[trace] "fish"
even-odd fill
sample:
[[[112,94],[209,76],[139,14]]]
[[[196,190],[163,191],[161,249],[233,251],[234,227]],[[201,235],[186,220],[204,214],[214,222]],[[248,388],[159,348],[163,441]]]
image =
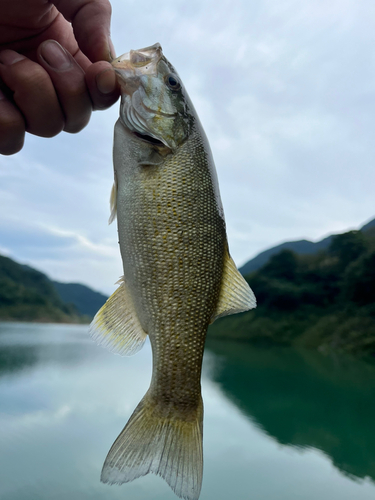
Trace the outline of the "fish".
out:
[[[229,253],[224,215],[213,158],[207,138],[183,83],[176,70],[164,55],[160,43],[127,53],[112,61],[121,89],[120,116],[115,126],[113,152],[114,182],[111,194],[111,222],[117,217],[119,243],[124,272],[117,289],[95,316],[90,327],[90,334],[96,342],[121,355],[132,355],[141,349],[149,336],[153,357],[151,382],[148,390],[110,449],[102,469],[101,481],[110,484],[126,483],[151,472],[164,478],[177,496],[186,500],[197,500],[200,494],[203,474],[203,403],[201,393],[201,369],[206,335],[209,324],[218,318],[256,308],[256,299],[246,280],[242,277]]]

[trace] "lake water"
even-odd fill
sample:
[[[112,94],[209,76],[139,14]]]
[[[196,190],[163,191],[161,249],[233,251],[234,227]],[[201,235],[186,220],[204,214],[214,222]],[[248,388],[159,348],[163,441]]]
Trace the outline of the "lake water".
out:
[[[209,342],[205,354],[202,386],[205,406],[204,433],[204,477],[200,500],[375,500],[375,363],[338,356],[324,356],[314,352],[298,352],[291,349],[259,349],[241,344]],[[0,500],[172,500],[177,498],[161,478],[151,475],[120,486],[108,486],[99,482],[102,464],[110,447],[148,387],[151,371],[151,351],[148,343],[138,355],[127,358],[117,356],[96,345],[87,337],[88,326],[0,323]]]

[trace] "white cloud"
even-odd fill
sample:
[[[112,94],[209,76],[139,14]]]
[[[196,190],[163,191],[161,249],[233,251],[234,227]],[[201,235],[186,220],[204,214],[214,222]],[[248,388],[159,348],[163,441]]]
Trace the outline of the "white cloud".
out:
[[[168,58],[176,66],[190,94],[210,141],[217,167],[226,217],[231,253],[240,265],[262,250],[282,241],[305,238],[317,239],[327,234],[355,227],[375,216],[373,189],[375,182],[375,152],[373,146],[375,103],[375,57],[372,49],[375,37],[375,6],[368,0],[333,0],[329,2],[322,0],[284,0],[184,1],[146,2],[141,10],[136,1],[113,0],[112,35],[118,54],[160,41]],[[105,112],[96,112],[86,130],[76,135],[63,134],[53,140],[28,137],[23,152],[13,157],[0,157],[0,245],[9,254],[49,273],[52,277],[65,281],[81,281],[109,293],[121,272],[115,225],[107,227],[109,193],[113,178],[111,160],[113,126],[118,114],[118,105]]]

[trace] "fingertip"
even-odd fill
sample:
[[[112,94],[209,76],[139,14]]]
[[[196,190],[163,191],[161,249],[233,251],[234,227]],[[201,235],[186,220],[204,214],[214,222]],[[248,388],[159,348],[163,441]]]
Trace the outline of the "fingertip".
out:
[[[116,91],[117,86],[117,82],[116,75],[114,69],[108,68],[101,72],[96,75],[96,84],[99,92],[103,94],[103,95],[107,95],[112,93]]]
[[[115,72],[112,66],[106,62],[102,61],[92,64],[86,71],[86,80],[87,84],[93,104],[93,108],[96,110],[101,110],[106,109],[116,102],[120,94],[120,90]]]
[[[23,148],[25,135],[24,136],[23,134],[22,139],[18,139],[17,142],[9,141],[11,142],[5,143],[1,143],[0,146],[0,154],[6,156],[11,156],[11,155],[19,153]]]
[[[80,115],[79,119],[76,119],[76,120],[66,124],[63,131],[71,134],[75,134],[78,133],[85,128],[88,124],[90,120],[91,116],[91,109]]]
[[[0,154],[9,156],[18,153],[23,148],[25,136],[25,122],[22,115],[16,107],[10,102],[6,98],[2,91],[0,89]]]

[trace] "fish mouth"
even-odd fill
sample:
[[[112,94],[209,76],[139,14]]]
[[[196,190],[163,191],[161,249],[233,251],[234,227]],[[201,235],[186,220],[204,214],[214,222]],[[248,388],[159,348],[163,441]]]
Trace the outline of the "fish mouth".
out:
[[[144,74],[152,75],[157,73],[157,65],[163,56],[161,44],[157,43],[153,45],[142,49],[135,50],[131,50],[115,59],[111,63],[115,70],[122,78],[126,77],[128,78],[132,76]]]

